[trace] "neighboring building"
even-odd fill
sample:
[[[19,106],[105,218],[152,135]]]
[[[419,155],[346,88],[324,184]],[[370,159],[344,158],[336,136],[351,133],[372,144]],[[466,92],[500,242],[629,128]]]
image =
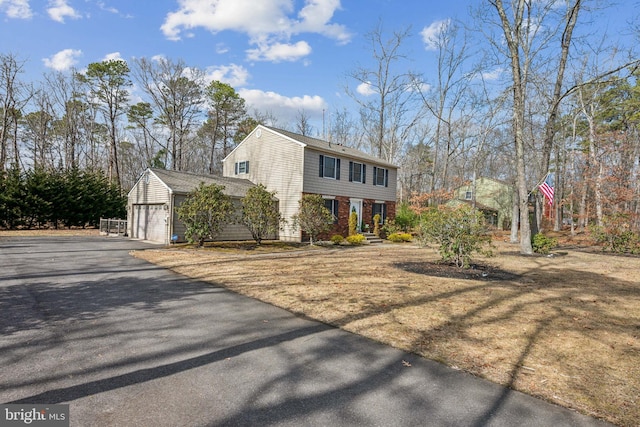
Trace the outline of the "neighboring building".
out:
[[[225,193],[231,197],[234,204],[239,209],[241,199],[254,184],[244,179],[217,177],[209,175],[204,175],[150,168],[145,171],[128,194],[127,214],[128,224],[128,235],[133,238],[147,240],[165,244],[185,241],[185,226],[178,218],[175,208],[181,204],[189,193],[198,187],[200,183],[224,185]],[[217,240],[251,240],[252,236],[245,226],[238,224],[228,224],[222,231]]]
[[[475,180],[475,184],[471,182],[454,190],[454,198],[447,203],[451,205],[458,205],[464,203],[471,205],[475,205],[476,208],[483,212],[487,222],[497,228],[504,229],[509,228],[512,216],[513,207],[514,187],[502,181],[486,177],[480,177]]]
[[[397,166],[348,147],[274,128],[258,125],[223,161],[223,176],[247,179],[256,184],[261,183],[270,191],[276,191],[280,211],[287,222],[279,236],[281,240],[302,241],[301,231],[292,228],[292,217],[298,212],[299,204],[303,194],[320,194],[325,200],[325,205],[334,215],[335,219],[332,233],[347,234],[349,213],[354,210],[358,215],[360,229],[373,228],[373,216],[378,212],[384,219],[395,217]]]

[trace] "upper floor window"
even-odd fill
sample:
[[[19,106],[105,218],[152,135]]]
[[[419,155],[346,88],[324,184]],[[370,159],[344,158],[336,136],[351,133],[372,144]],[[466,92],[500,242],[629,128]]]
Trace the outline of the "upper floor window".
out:
[[[376,167],[374,165],[373,172],[374,177],[373,180],[373,184],[376,186],[381,186],[388,187],[388,170],[389,169]]]
[[[241,162],[236,162],[235,165],[235,173],[236,175],[241,174],[248,174],[249,172],[249,161],[243,161]]]
[[[472,200],[472,192],[470,191],[466,191],[465,194],[465,200]]]
[[[340,179],[340,159],[329,156],[321,155],[319,157],[319,176],[321,177],[330,178],[338,180]]]
[[[353,182],[366,183],[366,165],[360,163],[349,161],[349,181]]]

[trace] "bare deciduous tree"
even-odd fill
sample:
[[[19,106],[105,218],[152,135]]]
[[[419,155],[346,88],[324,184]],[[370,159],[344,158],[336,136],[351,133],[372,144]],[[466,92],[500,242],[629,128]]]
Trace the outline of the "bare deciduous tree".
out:
[[[497,25],[500,30],[500,36],[489,36],[488,40],[500,54],[509,60],[511,74],[512,94],[512,124],[519,205],[520,239],[520,249],[523,254],[533,254],[528,204],[530,189],[527,181],[526,164],[526,146],[525,133],[526,97],[535,67],[544,62],[556,64],[557,72],[550,100],[551,107],[547,119],[548,126],[555,127],[558,104],[561,99],[561,92],[565,68],[573,30],[576,24],[582,0],[572,0],[565,9],[560,9],[557,1],[552,0],[537,2],[529,2],[525,0],[513,0],[506,4],[501,0],[490,0],[489,4],[498,17]],[[555,128],[549,131],[549,141],[545,140],[544,150],[548,150],[542,163],[548,165]],[[552,41],[560,34],[560,51],[552,51],[551,55],[543,58]],[[558,13],[563,15],[557,20]]]
[[[410,35],[409,29],[394,32],[389,39],[384,39],[383,25],[380,24],[365,36],[372,50],[374,62],[371,67],[361,66],[348,75],[358,83],[355,91],[347,87],[346,91],[360,106],[361,121],[363,129],[369,141],[371,151],[374,155],[391,162],[396,161],[411,130],[420,121],[421,109],[417,108],[418,98],[414,89],[416,78],[412,72],[400,71],[402,62],[407,61],[408,57],[401,50],[403,43]]]
[[[203,98],[202,99],[203,74],[200,70],[186,67],[183,61],[174,62],[165,58],[151,59],[141,58],[136,60],[133,74],[142,89],[150,99],[150,103],[155,110],[157,122],[162,124],[167,129],[167,144],[171,169],[176,170],[183,170],[183,151],[195,125],[195,119],[201,113]]]

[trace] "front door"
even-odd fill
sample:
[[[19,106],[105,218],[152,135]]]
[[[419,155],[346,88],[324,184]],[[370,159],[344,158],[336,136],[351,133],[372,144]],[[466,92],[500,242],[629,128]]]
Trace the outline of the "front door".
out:
[[[360,199],[350,199],[350,213],[354,211],[357,215],[357,224],[356,229],[358,232],[361,231],[362,227],[362,205],[363,201]]]

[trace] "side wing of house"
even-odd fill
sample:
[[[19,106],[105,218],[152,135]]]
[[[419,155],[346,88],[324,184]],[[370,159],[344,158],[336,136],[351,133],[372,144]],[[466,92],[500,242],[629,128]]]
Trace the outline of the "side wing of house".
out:
[[[218,236],[213,240],[220,241],[235,241],[252,240],[253,238],[248,228],[242,224],[234,221],[225,225]],[[172,235],[176,237],[176,242],[185,242],[186,240],[185,231],[186,233],[186,227],[183,222],[179,220],[178,215],[175,209],[181,205],[187,197],[186,194],[176,194],[174,197],[173,222],[173,228]],[[237,197],[232,197],[232,202],[234,206],[236,219],[239,216],[242,208],[241,199]]]
[[[168,243],[169,236],[168,225],[170,197],[170,189],[153,172],[146,170],[128,194],[127,208],[128,230],[128,235],[133,238],[152,241],[160,243]]]
[[[279,234],[280,240],[295,241],[300,241],[300,231],[292,228],[292,216],[298,212],[299,202],[301,198],[303,185],[303,161],[304,145],[283,137],[277,133],[263,127],[258,127],[223,160],[223,176],[247,179],[256,184],[262,184],[270,191],[275,191],[279,202],[279,210],[287,222]]]

